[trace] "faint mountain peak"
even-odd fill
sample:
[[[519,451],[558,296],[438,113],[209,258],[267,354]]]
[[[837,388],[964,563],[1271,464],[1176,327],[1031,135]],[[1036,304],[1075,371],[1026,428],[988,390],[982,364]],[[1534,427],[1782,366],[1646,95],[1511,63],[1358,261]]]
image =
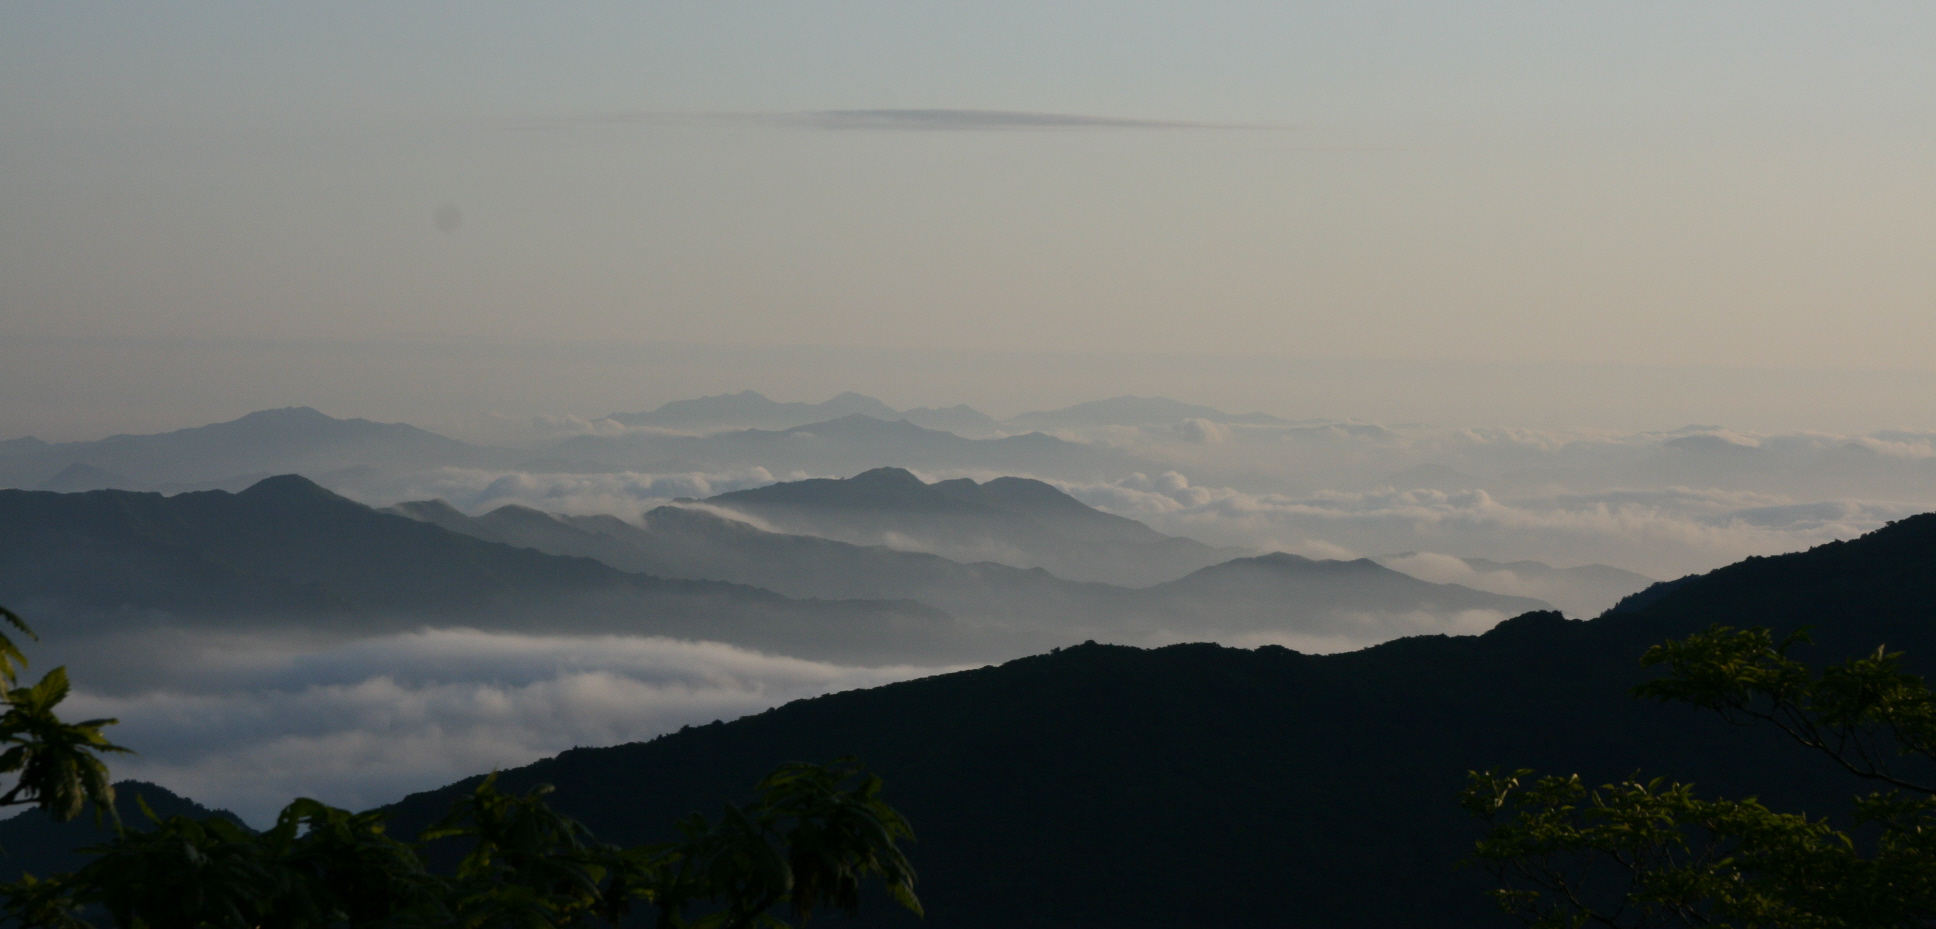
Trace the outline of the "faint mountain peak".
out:
[[[1501,561],[1436,553],[1408,552],[1378,556],[1374,560],[1387,567],[1430,582],[1455,584],[1499,594],[1532,597],[1546,601],[1572,617],[1596,616],[1654,583],[1652,578],[1603,564],[1589,564],[1561,569],[1537,560]]]
[[[626,425],[652,425],[674,427],[726,427],[783,429],[803,423],[859,414],[888,419],[899,414],[876,398],[853,392],[845,392],[820,403],[785,402],[775,401],[756,391],[747,391],[672,401],[646,413],[614,413],[608,418]]]
[[[362,505],[325,488],[308,478],[298,474],[284,474],[261,479],[233,496],[255,502],[264,502],[342,505],[363,509]],[[201,493],[227,494],[223,491],[206,491]]]
[[[361,465],[387,470],[449,465],[466,466],[507,463],[517,453],[472,445],[407,424],[333,418],[313,408],[300,406],[254,411],[233,420],[151,434],[118,434],[101,440],[57,443],[41,450],[0,457],[0,485],[32,486],[48,480],[70,465],[83,464],[120,477],[117,486],[177,491],[216,487],[239,487],[241,476],[301,473],[321,476]]]
[[[1481,482],[1478,478],[1441,463],[1425,463],[1388,474],[1377,483],[1402,490],[1425,489],[1444,491],[1468,490],[1478,488]]]
[[[905,509],[924,510],[961,508],[962,503],[957,496],[935,490],[905,468],[883,467],[862,472],[849,478],[821,478],[772,484],[762,487],[716,495],[707,501],[730,507],[740,505],[853,509]]]
[[[849,391],[837,395],[819,405],[830,412],[845,411],[851,413],[857,413],[882,418],[897,416],[897,411],[876,398]]]
[[[792,434],[845,439],[876,437],[905,437],[929,433],[942,434],[903,420],[887,420],[863,413],[852,413],[833,419],[793,427],[782,431]]]
[[[174,448],[189,448],[189,443],[220,442],[267,443],[277,445],[360,438],[406,439],[465,449],[473,446],[405,423],[382,423],[360,418],[338,419],[306,405],[255,411],[233,420],[153,434],[113,436],[98,443],[64,443],[68,446],[92,444],[126,445],[139,443]]]
[[[985,436],[1000,432],[1001,424],[991,416],[965,404],[960,404],[950,407],[937,409],[924,407],[910,409],[897,413],[894,417],[928,429],[949,432],[969,436]]]
[[[50,478],[36,486],[36,490],[69,493],[108,489],[135,489],[134,483],[115,473],[83,463],[72,463]]]
[[[357,435],[371,435],[428,437],[455,445],[465,444],[405,423],[381,423],[361,418],[335,418],[308,406],[299,406],[256,411],[231,421],[167,433],[161,435],[181,435],[199,432],[215,434],[224,433],[278,439]]]
[[[743,390],[738,392],[704,396],[698,398],[670,401],[650,412],[657,413],[670,413],[698,409],[718,409],[734,407],[751,408],[763,408],[780,404],[759,392],[752,390]]]
[[[477,520],[462,512],[441,497],[429,500],[401,502],[382,509],[380,512],[402,516],[455,532],[473,535],[488,541],[501,542],[506,541],[495,533],[479,525]]]
[[[1695,453],[1739,453],[1757,449],[1760,443],[1752,438],[1733,433],[1723,431],[1682,435],[1662,442],[1664,447]]]
[[[880,467],[859,473],[846,480],[857,486],[874,486],[904,488],[928,486],[909,470],[896,467]]]
[[[429,522],[455,517],[470,518],[442,497],[427,500],[402,502],[383,508],[382,512],[389,512],[407,516]]]
[[[312,407],[304,406],[289,407],[260,410],[248,413],[231,422],[237,424],[293,423],[298,424],[315,424],[338,421]]]
[[[1290,422],[1264,413],[1230,414],[1210,407],[1185,403],[1169,398],[1126,395],[1082,403],[1056,410],[1024,413],[1010,419],[1010,423],[1033,427],[1078,426],[1139,426],[1168,425],[1191,418],[1221,423],[1258,424],[1285,424]]]
[[[1336,601],[1348,609],[1364,609],[1381,598],[1386,610],[1401,613],[1434,604],[1434,611],[1493,610],[1508,615],[1535,609],[1550,609],[1542,599],[1483,591],[1461,585],[1423,580],[1363,558],[1348,560],[1314,559],[1282,552],[1261,555],[1235,558],[1197,570],[1180,579],[1152,589],[1195,596],[1211,595],[1271,599],[1282,597],[1286,584],[1303,586],[1306,605],[1350,589],[1363,593],[1376,589],[1383,592],[1370,600],[1353,597]]]
[[[511,503],[500,506],[477,518],[481,522],[488,525],[543,526],[564,525],[554,514],[521,504]]]
[[[978,485],[977,496],[983,502],[1012,512],[1067,512],[1090,511],[1094,509],[1050,484],[1035,479],[1006,476],[995,478]],[[963,478],[969,486],[975,486],[973,482]]]
[[[1206,576],[1258,570],[1277,572],[1320,572],[1342,574],[1400,574],[1364,558],[1348,560],[1316,559],[1284,552],[1273,552],[1262,555],[1236,558],[1201,569],[1196,574]]]
[[[12,439],[0,440],[0,457],[38,453],[51,448],[52,444],[33,436],[26,436]]]

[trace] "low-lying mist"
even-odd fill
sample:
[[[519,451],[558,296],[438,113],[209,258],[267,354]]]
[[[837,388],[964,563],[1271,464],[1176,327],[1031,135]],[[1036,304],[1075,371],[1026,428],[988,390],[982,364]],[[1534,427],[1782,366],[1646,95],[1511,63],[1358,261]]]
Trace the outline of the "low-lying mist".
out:
[[[904,666],[860,668],[758,653],[721,644],[650,637],[525,635],[431,628],[320,646],[295,639],[244,635],[171,635],[166,642],[171,664],[167,682],[111,693],[89,686],[94,667],[73,668],[79,686],[70,703],[73,716],[119,718],[112,737],[138,754],[113,759],[115,775],[153,781],[235,812],[259,827],[268,824],[290,797],[307,796],[350,808],[366,808],[482,771],[521,764],[576,746],[608,745],[645,739],[685,726],[731,719],[805,697],[929,675],[949,668]],[[154,637],[134,637],[104,646],[138,650],[162,644]]]

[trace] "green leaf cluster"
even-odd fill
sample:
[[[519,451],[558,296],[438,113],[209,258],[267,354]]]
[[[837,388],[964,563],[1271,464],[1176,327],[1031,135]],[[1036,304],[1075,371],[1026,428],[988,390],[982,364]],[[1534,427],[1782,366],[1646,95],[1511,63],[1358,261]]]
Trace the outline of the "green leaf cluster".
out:
[[[1719,926],[1810,929],[1923,926],[1936,920],[1936,788],[1915,770],[1936,763],[1936,702],[1923,679],[1902,671],[1900,654],[1883,649],[1815,672],[1789,653],[1808,638],[1801,632],[1777,640],[1769,630],[1719,627],[1653,647],[1642,660],[1668,672],[1635,688],[1636,696],[1699,706],[1739,724],[1769,724],[1861,779],[1879,783],[1888,789],[1856,797],[1845,829],[1823,818],[1771,810],[1755,799],[1702,799],[1692,785],[1635,777],[1591,789],[1576,776],[1533,777],[1530,770],[1473,772],[1461,801],[1489,827],[1473,858],[1502,885],[1492,893],[1503,908],[1535,927]]]
[[[0,606],[0,702],[5,705],[0,717],[0,778],[11,778],[11,784],[0,796],[0,807],[28,805],[39,807],[61,822],[74,818],[91,801],[99,809],[112,809],[113,791],[107,767],[101,755],[127,751],[109,742],[102,730],[116,720],[94,719],[71,724],[60,719],[55,711],[70,691],[65,668],[56,667],[32,685],[20,682],[29,661],[18,645],[3,631],[6,625],[33,640],[38,638],[20,616]]]

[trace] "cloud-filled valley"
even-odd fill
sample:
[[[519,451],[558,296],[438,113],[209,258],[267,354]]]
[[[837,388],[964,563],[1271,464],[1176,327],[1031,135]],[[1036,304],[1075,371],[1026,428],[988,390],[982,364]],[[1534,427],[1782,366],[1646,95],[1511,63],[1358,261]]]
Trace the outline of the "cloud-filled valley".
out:
[[[1849,500],[1798,503],[1781,495],[1674,487],[1644,491],[1623,490],[1498,498],[1483,490],[1395,489],[1326,492],[1305,496],[1245,493],[1225,487],[1198,487],[1174,471],[1152,477],[1138,474],[1109,484],[1068,486],[1069,493],[1096,507],[1141,520],[1164,531],[1228,545],[1281,550],[1326,557],[1346,557],[1422,549],[1454,555],[1509,559],[1538,557],[1559,564],[1608,563],[1658,577],[1673,577],[1756,555],[1775,554],[1851,537],[1928,508],[1919,503]]]
[[[644,637],[523,635],[444,628],[373,637],[321,648],[262,638],[210,636],[170,643],[173,649],[196,652],[168,684],[117,695],[81,689],[71,700],[75,714],[120,718],[115,738],[140,754],[117,762],[117,774],[159,782],[190,795],[214,798],[261,826],[293,795],[360,809],[473,773],[527,762],[575,746],[606,745],[645,739],[680,727],[746,715],[802,697],[933,674],[946,668],[906,666],[856,668],[753,652],[715,643]],[[91,667],[79,663],[74,672],[84,682]]]

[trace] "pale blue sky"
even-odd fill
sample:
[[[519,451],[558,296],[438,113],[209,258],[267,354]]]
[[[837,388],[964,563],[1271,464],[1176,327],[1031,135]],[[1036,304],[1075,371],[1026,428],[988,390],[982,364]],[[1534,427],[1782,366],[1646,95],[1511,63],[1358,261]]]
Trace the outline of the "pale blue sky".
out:
[[[0,362],[0,394],[46,396],[66,390],[20,358],[95,340],[352,340],[443,345],[596,342],[1290,358],[1294,359],[1936,371],[1936,5],[1921,3],[1109,3],[272,4],[8,4],[0,9]],[[810,114],[852,109],[1015,111],[1237,128],[849,129]],[[72,409],[0,401],[0,433],[54,432]],[[1123,379],[1103,365],[1069,372],[1061,390],[1074,397],[1114,393]],[[821,391],[841,372],[801,369],[752,384],[777,393]],[[918,400],[1029,405],[967,381]],[[173,352],[119,349],[167,395]],[[1244,407],[1305,413],[1264,383]],[[238,378],[232,405],[252,409],[266,392]],[[1190,378],[1138,390],[1190,395]],[[463,220],[447,233],[434,220],[447,205]],[[310,392],[343,393],[319,373]]]

